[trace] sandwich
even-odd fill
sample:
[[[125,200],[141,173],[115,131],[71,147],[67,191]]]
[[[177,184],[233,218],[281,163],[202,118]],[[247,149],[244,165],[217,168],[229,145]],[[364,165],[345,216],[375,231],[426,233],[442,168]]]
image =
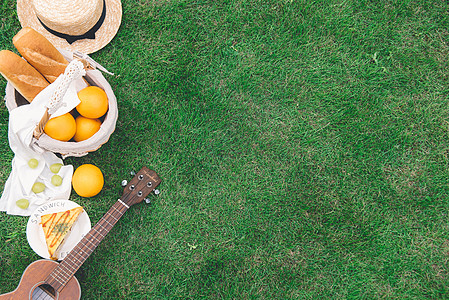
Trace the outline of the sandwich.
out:
[[[83,211],[83,207],[77,207],[72,209],[60,212],[43,215],[41,217],[41,222],[40,224],[43,230],[45,238],[48,251],[52,260],[57,260],[57,252],[60,248],[66,238],[69,234],[72,228],[79,216]]]

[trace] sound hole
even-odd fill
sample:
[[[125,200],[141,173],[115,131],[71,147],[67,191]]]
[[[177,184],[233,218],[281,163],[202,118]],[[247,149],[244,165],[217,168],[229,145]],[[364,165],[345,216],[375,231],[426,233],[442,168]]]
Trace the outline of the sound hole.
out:
[[[32,299],[35,300],[51,300],[56,298],[56,294],[54,288],[51,286],[47,284],[42,284],[35,288],[32,295]]]

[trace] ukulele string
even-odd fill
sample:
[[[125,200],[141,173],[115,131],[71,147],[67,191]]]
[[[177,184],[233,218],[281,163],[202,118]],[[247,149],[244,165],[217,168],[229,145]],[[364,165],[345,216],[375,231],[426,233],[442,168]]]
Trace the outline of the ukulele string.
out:
[[[34,291],[32,295],[32,300],[38,300],[42,299],[44,300],[49,299],[48,296],[51,299],[55,299],[54,298],[47,294],[44,290],[39,287],[36,288],[39,289],[38,294],[35,295]],[[36,290],[37,289],[33,290],[36,291]]]
[[[90,238],[90,240],[83,240],[77,245],[79,246],[72,256],[81,264],[86,260],[99,244],[105,236],[99,231],[94,228],[94,230],[88,233],[87,238]],[[107,213],[114,218],[115,222],[109,223],[105,217],[99,223],[108,231],[111,229],[123,214],[125,212],[117,211],[120,213],[116,214],[109,212]],[[69,262],[74,263],[71,256],[66,256],[66,262],[71,261]],[[61,267],[65,267],[66,263],[61,265]],[[95,239],[98,243],[91,242]],[[82,253],[86,254],[85,257]],[[90,243],[84,243],[88,241]],[[79,250],[85,250],[83,252]]]
[[[36,295],[38,300],[41,299],[45,299],[41,297],[44,293],[44,291],[38,287],[37,288],[39,289],[38,293],[40,293]],[[34,296],[33,297],[32,295],[33,299],[34,300]],[[34,292],[33,293],[34,295]]]
[[[77,249],[74,253],[72,257],[82,264],[95,249],[101,241],[105,236],[100,232],[96,230],[91,230],[88,234],[90,233],[92,237],[99,241],[97,245],[93,244],[93,249],[91,249],[84,243],[80,243],[84,240],[81,240],[79,244],[77,244]],[[122,211],[115,207],[116,202],[107,213],[100,221],[103,221],[101,225],[108,231],[114,226],[127,210]],[[54,279],[59,282],[58,278],[64,279],[62,280],[67,282],[66,277],[67,276],[62,273],[66,273],[71,278],[70,273],[75,273],[71,271],[66,267],[66,263],[63,262],[65,261],[73,263],[75,262],[69,258],[71,257],[68,255],[58,267],[54,269],[53,273],[57,278]],[[89,249],[86,257],[85,257],[77,251],[83,249]],[[106,220],[107,214],[113,218],[112,224]],[[80,244],[84,244],[81,248]],[[74,268],[74,269],[76,273],[76,268]],[[114,209],[112,212],[112,207]]]

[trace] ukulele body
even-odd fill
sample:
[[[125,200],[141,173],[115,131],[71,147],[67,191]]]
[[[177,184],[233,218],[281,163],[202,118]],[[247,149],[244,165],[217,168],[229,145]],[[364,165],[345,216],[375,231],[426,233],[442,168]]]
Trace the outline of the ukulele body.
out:
[[[47,296],[45,292],[36,289],[45,284],[45,280],[50,273],[60,264],[52,260],[42,259],[30,264],[25,270],[17,288],[13,291],[9,293],[0,295],[0,300],[15,299],[59,299],[63,300],[70,299],[80,299],[81,291],[78,281],[74,276],[69,280],[61,292],[56,292],[56,296],[54,298]]]
[[[100,220],[77,244],[60,263],[46,259],[37,260],[29,265],[24,272],[17,288],[13,291],[6,294],[0,295],[0,300],[15,299],[51,300],[55,299],[64,300],[79,300],[81,295],[81,290],[78,281],[74,276],[75,273],[84,262],[121,217],[132,205],[142,202],[148,194],[152,192],[162,181],[155,171],[143,167],[124,188],[123,196],[115,202],[109,210]],[[55,287],[49,286],[46,282],[47,277],[49,282],[59,286]],[[55,291],[55,288],[61,289],[61,291]]]

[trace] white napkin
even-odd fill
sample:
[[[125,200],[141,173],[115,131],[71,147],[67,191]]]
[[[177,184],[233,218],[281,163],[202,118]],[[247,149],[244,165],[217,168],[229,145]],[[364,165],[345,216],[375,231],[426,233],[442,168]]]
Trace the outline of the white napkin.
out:
[[[12,170],[4,188],[3,193],[0,199],[0,211],[5,211],[9,214],[17,215],[28,216],[39,206],[48,201],[60,199],[68,199],[71,192],[71,181],[73,173],[73,165],[62,166],[60,170],[57,174],[63,178],[63,183],[59,186],[54,186],[51,182],[51,178],[54,174],[50,171],[49,167],[55,163],[63,163],[62,159],[58,158],[54,153],[45,150],[37,146],[33,137],[33,132],[39,122],[44,114],[47,105],[54,91],[64,76],[60,76],[56,81],[40,92],[30,104],[21,106],[14,109],[10,112],[8,135],[10,146],[15,155],[12,162]],[[72,81],[62,100],[63,104],[51,117],[57,117],[70,111],[80,102],[77,96],[77,91],[80,86],[86,86],[81,78]],[[46,188],[43,192],[37,194],[32,191],[32,187],[35,182],[41,182],[45,184]],[[19,208],[15,202],[20,199],[27,199],[30,206],[26,209]],[[33,158],[39,161],[38,167],[33,169],[28,166],[28,161]]]

